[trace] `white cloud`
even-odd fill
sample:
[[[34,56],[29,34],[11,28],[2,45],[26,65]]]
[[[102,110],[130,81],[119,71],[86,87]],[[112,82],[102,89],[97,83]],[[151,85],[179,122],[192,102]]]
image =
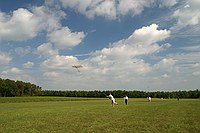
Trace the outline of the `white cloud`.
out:
[[[13,41],[22,41],[34,38],[35,37],[42,31],[44,30],[49,32],[50,31],[57,29],[61,27],[60,21],[66,14],[62,11],[54,8],[50,9],[46,6],[41,6],[37,7],[32,7],[29,11],[28,9],[20,8],[12,12],[12,14],[7,14],[3,12],[0,12],[0,36],[2,40]]]
[[[45,43],[41,44],[41,45],[37,47],[37,52],[45,57],[54,56],[52,55],[57,55],[58,54],[58,50],[55,50],[51,47],[53,47],[51,43]]]
[[[34,63],[29,61],[23,64],[24,68],[32,68],[34,65]]]
[[[0,33],[1,39],[5,40],[20,41],[30,39],[36,36],[39,30],[40,30],[38,26],[39,24],[39,22],[36,18],[35,20],[34,14],[27,10],[27,9],[20,8],[14,11],[13,11],[12,15],[10,15],[0,12]]]
[[[23,56],[27,54],[31,53],[31,47],[29,46],[25,47],[19,47],[15,48],[15,51],[18,55]]]
[[[157,30],[158,26],[156,24],[152,24],[152,25],[145,27],[143,27],[137,30],[131,35],[126,39],[123,39],[119,41],[114,43],[108,48],[104,48],[101,50],[94,52],[91,57],[87,60],[85,66],[88,66],[88,69],[93,72],[97,74],[101,74],[109,76],[110,75],[113,77],[119,77],[116,75],[121,75],[121,77],[127,78],[131,78],[131,73],[142,75],[146,74],[152,70],[151,66],[147,63],[142,60],[136,58],[139,56],[149,55],[160,51],[164,46],[160,46],[156,43],[162,41],[168,37],[169,37],[170,32],[166,30]],[[166,64],[163,65],[172,65],[173,60],[168,59],[168,61],[166,58]],[[167,48],[168,44],[166,47]]]
[[[136,78],[132,75],[135,75],[143,77],[151,71],[152,71],[152,66],[143,60],[136,58],[139,56],[149,55],[159,51],[163,46],[159,46],[157,43],[162,41],[169,37],[170,32],[166,30],[158,30],[158,26],[155,24],[148,26],[137,30],[131,35],[126,39],[121,40],[112,44],[110,48],[104,48],[91,54],[90,58],[83,60],[79,60],[75,57],[71,56],[61,56],[59,55],[53,56],[44,61],[41,66],[44,72],[44,76],[48,76],[46,77],[53,76],[55,79],[58,73],[63,80],[66,80],[73,83],[77,76],[73,74],[74,70],[71,65],[81,64],[83,67],[80,72],[85,74],[78,76],[84,85],[90,81],[96,80],[97,84],[101,82],[107,83],[107,81],[115,81],[122,80],[125,82],[130,82]],[[67,75],[62,75],[64,71]],[[142,36],[148,36],[146,37],[142,39]],[[171,63],[169,59],[167,63]]]
[[[81,43],[81,42],[84,38],[85,36],[84,32],[73,32],[67,27],[63,27],[63,28],[56,30],[52,32],[48,35],[49,39],[53,44],[54,42],[55,47],[57,47],[59,49],[71,48],[75,46],[76,46]]]
[[[159,3],[160,1],[160,7],[171,7],[177,4],[178,3],[177,0],[158,0]]]
[[[200,71],[196,71],[192,73],[194,76],[200,76]]]
[[[175,61],[175,65],[174,63],[173,69],[176,70],[171,72],[175,72],[177,71],[177,74],[182,77],[191,81],[192,82],[196,80],[193,76],[198,76],[200,70],[199,63],[200,56],[200,52],[195,52],[191,51],[189,52],[177,54],[173,54],[169,56],[169,58],[173,58]],[[172,73],[175,74],[176,74],[176,73]]]
[[[118,8],[118,11],[120,15],[125,15],[129,13],[133,15],[133,16],[136,15],[140,14],[144,9],[146,7],[150,7],[151,5],[154,1],[152,0],[147,0],[149,1],[145,0],[138,0],[140,1],[136,0],[119,0],[119,4],[117,8]]]
[[[12,59],[8,54],[1,52],[0,53],[0,65],[8,65]]]
[[[19,80],[27,82],[33,81],[32,82],[34,81],[32,77],[30,75],[26,74],[26,72],[25,71],[20,69],[16,67],[11,67],[13,68],[10,68],[6,70],[5,70],[1,73],[1,77],[5,79],[8,78],[8,79]]]
[[[185,63],[189,64],[187,63],[191,64],[189,63],[199,62],[200,56],[200,52],[189,52],[185,53],[178,53],[170,55],[169,56],[169,57],[174,58],[177,62],[181,63]]]
[[[193,45],[195,46],[190,46],[182,47],[181,49],[189,51],[194,51],[192,52],[196,51],[199,51],[200,53],[200,46],[198,45]]]
[[[192,66],[191,64],[187,66],[183,66],[182,62],[183,63],[190,61],[195,58],[195,60],[193,63],[198,60],[199,62],[199,52],[192,53],[172,55],[167,55],[169,56],[160,60],[159,62],[158,58],[155,63],[150,64],[146,62],[141,58],[144,56],[150,56],[158,52],[162,52],[163,49],[168,49],[171,45],[167,43],[161,44],[164,40],[170,36],[170,31],[163,29],[159,29],[158,25],[152,23],[152,25],[144,27],[134,31],[129,37],[110,44],[110,47],[102,49],[92,53],[90,57],[83,60],[79,60],[73,56],[66,56],[56,55],[52,56],[47,59],[42,63],[41,68],[44,73],[43,75],[45,79],[51,81],[47,86],[54,89],[70,88],[74,89],[97,89],[103,87],[105,88],[105,84],[109,89],[126,88],[138,88],[147,88],[148,84],[159,89],[170,88],[174,89],[182,87],[184,88],[186,83],[185,80],[188,82],[193,81],[193,77],[198,76],[199,69],[198,65]],[[81,69],[79,73],[71,66],[75,64],[80,64],[84,66]],[[67,83],[67,88],[66,85],[62,85],[63,81]],[[195,49],[193,47],[185,49]],[[141,85],[144,81],[145,83]],[[176,77],[176,80],[173,79]],[[193,70],[191,69],[193,66]]]
[[[167,74],[163,74],[162,77],[164,78],[168,78],[170,76]]]
[[[123,39],[119,41],[112,44],[112,47],[108,48],[105,48],[100,51],[97,51],[102,59],[118,59],[122,58],[122,59],[126,58],[129,59],[140,55],[144,55],[151,54],[157,52],[163,47],[165,46],[160,46],[156,43],[164,40],[170,36],[170,31],[164,30],[158,30],[158,25],[154,24],[152,24],[152,25],[140,28],[140,29],[134,31],[132,35],[130,35],[127,39]]]
[[[68,8],[68,7],[72,8],[82,14],[88,17],[89,18],[93,18],[96,16],[101,16],[106,18],[112,20],[118,19],[120,16],[124,16],[128,14],[129,14],[132,16],[134,16],[142,13],[145,8],[154,6],[158,4],[161,7],[167,7],[169,8],[177,4],[177,0],[95,0],[97,1],[89,0],[83,0],[85,1],[79,0],[60,0],[61,3],[64,8]]]
[[[170,31],[166,30],[167,29],[163,30],[158,30],[158,26],[157,24],[153,24],[151,25],[146,27],[142,27],[142,28],[135,31],[134,34],[133,33],[136,42],[141,42],[150,43],[148,44],[154,43],[159,41],[163,41],[164,40],[170,36]]]
[[[57,56],[52,56],[52,57],[46,60],[42,63],[42,67],[45,69],[49,69],[62,70],[70,70],[72,67],[72,65],[77,64],[78,60],[76,57],[70,56],[65,56],[55,55]]]
[[[48,31],[49,32],[55,30],[56,30],[61,27],[61,22],[60,24],[61,19],[63,19],[66,15],[66,13],[61,10],[56,8],[56,7],[40,6],[36,7],[32,7],[31,9],[35,17],[35,19],[36,19],[40,22],[38,26],[44,30]]]
[[[109,19],[116,19],[116,11],[115,4],[116,4],[114,0],[106,0],[108,1],[103,1],[95,2],[93,1],[89,7],[90,8],[87,12],[86,10],[86,16],[90,18],[92,18],[96,16],[104,16]]]
[[[78,0],[68,1],[64,0],[60,0],[62,4],[64,7],[68,7],[73,8],[79,12],[85,15],[89,18],[94,18],[96,16],[104,16],[109,19],[115,19],[116,17],[116,11],[115,2],[116,4],[115,0],[106,0],[108,1],[102,0],[95,1],[91,0],[83,0],[85,1]]]
[[[174,12],[173,17],[177,19],[177,24],[173,25],[175,26],[171,29],[176,31],[181,29],[187,26],[195,26],[194,29],[200,22],[200,10],[199,5],[200,7],[200,1],[198,0],[187,0],[186,5],[182,8],[179,9]]]
[[[2,72],[2,74],[22,74],[22,70],[18,69],[20,68],[12,67],[14,68],[11,68]]]
[[[49,79],[54,78],[58,78],[59,77],[59,73],[55,72],[46,72],[42,75],[46,78],[51,78]]]
[[[171,58],[165,58],[163,59],[158,63],[154,65],[155,70],[159,70],[169,72],[171,72],[175,70],[173,69],[177,70],[175,68],[176,60],[175,60]]]

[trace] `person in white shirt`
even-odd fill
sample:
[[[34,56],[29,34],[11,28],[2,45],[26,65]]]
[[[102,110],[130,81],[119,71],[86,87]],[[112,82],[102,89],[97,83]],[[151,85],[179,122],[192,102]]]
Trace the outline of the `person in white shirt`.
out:
[[[125,101],[126,106],[128,103],[128,97],[129,96],[125,95],[124,99]]]
[[[114,107],[114,104],[118,104],[115,100],[115,98],[110,94],[107,96],[110,100],[111,98],[112,103],[112,107]]]
[[[151,97],[147,97],[147,99],[150,103],[152,99]]]

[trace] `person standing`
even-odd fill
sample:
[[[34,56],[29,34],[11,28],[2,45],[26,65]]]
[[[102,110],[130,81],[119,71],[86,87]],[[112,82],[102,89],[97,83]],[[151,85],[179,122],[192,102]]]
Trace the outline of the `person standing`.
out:
[[[125,101],[126,106],[128,103],[128,97],[129,96],[125,95],[124,99]]]

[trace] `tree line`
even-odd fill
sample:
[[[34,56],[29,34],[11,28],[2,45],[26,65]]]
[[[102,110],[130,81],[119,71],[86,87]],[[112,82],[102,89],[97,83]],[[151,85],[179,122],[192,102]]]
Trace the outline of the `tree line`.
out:
[[[73,91],[65,90],[67,91],[49,90],[42,90],[42,88],[36,85],[29,82],[17,81],[12,80],[8,79],[1,79],[0,77],[0,97],[4,97],[23,96],[54,96],[73,97],[90,97],[103,98],[110,94],[111,93],[114,97],[119,98],[123,97],[126,95],[131,98],[145,98],[151,96],[149,97],[156,98],[200,98],[200,92],[198,89],[194,90],[184,91],[180,91],[166,92],[162,91],[152,92],[140,91],[132,90],[134,91],[120,90],[107,90],[102,91],[98,90],[90,91],[79,91],[75,90]]]
[[[145,98],[151,96],[149,97],[156,98],[200,98],[200,92],[197,88],[196,90],[184,91],[178,91],[168,92],[160,91],[154,92],[136,91],[117,90],[107,91],[102,91],[98,90],[92,91],[64,91],[46,90],[42,90],[40,94],[42,95],[40,96],[56,96],[73,97],[92,97],[103,98],[110,94],[111,93],[114,97],[119,98],[121,98],[125,96],[126,95],[130,98]]]
[[[17,81],[12,80],[8,79],[1,79],[0,77],[0,95],[1,97],[5,97],[22,96],[36,96],[40,95],[40,94],[42,90],[42,88],[36,85],[29,82]]]

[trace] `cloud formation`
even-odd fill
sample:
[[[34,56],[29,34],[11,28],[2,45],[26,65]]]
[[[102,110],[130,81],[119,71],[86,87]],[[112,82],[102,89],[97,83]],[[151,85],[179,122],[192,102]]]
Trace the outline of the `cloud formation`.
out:
[[[200,27],[198,26],[200,23],[200,7],[199,9],[200,1],[198,0],[187,0],[185,5],[182,8],[178,9],[173,13],[173,17],[177,19],[177,23],[170,29],[174,31],[179,31],[186,27],[190,27],[188,26],[199,29]],[[196,32],[196,30],[192,30],[189,34]],[[183,32],[185,32],[184,30]],[[198,31],[197,33],[199,33]]]
[[[53,45],[50,43],[45,43],[41,44],[41,45],[37,47],[37,53],[45,57],[49,57],[55,55],[59,54],[58,53],[58,50],[54,49],[53,50]]]
[[[89,0],[83,0],[85,1],[79,0],[72,0],[74,1],[68,0],[60,0],[64,8],[71,8],[86,16],[91,19],[97,16],[101,16],[111,20],[114,20],[120,18],[120,16],[124,16],[130,14],[128,15],[134,16],[142,13],[145,8],[151,7],[157,5],[154,3],[159,3],[158,5],[161,7],[169,7],[169,8],[173,6],[177,3],[177,0],[167,0],[169,1],[163,0],[95,0],[97,1]]]
[[[94,81],[98,86],[101,82],[108,83],[107,81],[113,82],[117,81],[122,80],[129,83],[136,78],[133,75],[143,76],[142,77],[155,70],[153,66],[142,59],[137,57],[149,55],[160,51],[164,46],[158,44],[170,36],[170,31],[166,30],[167,29],[162,30],[158,29],[158,25],[152,23],[152,25],[141,28],[134,31],[128,38],[120,40],[111,44],[109,48],[103,48],[102,50],[98,50],[90,55],[90,57],[83,60],[79,60],[73,56],[65,56],[57,55],[47,59],[43,62],[41,66],[44,73],[43,75],[47,78],[51,77],[56,81],[61,82],[61,80],[67,80],[68,82],[76,84],[76,79],[80,78],[81,82],[79,82],[82,87],[89,83],[90,81]],[[170,71],[168,67],[172,66],[176,63],[171,59],[165,59],[159,63],[158,62],[157,69],[166,69]],[[78,75],[73,73],[77,71],[72,68],[72,65],[80,65],[84,66],[81,69],[81,73],[85,74],[77,76]],[[70,77],[63,74],[63,70],[67,74],[71,75]],[[88,86],[86,87],[91,88],[92,86]]]
[[[0,33],[1,39],[5,40],[18,41],[26,40],[31,38],[35,37],[40,30],[40,27],[37,26],[40,25],[38,20],[33,16],[35,15],[26,9],[20,8],[16,10],[10,15],[6,14],[2,12],[0,12]]]
[[[54,43],[54,46],[59,49],[63,49],[70,48],[74,47],[81,43],[85,36],[86,35],[82,32],[73,32],[67,27],[63,27],[60,29],[56,30],[52,32],[48,35],[50,42]]]
[[[0,65],[8,65],[12,59],[12,57],[11,57],[7,54],[3,52],[0,52]]]
[[[161,88],[165,87],[168,88],[176,86],[176,88],[185,87],[186,83],[189,87],[200,75],[200,65],[199,58],[200,58],[199,41],[197,38],[193,44],[194,39],[192,38],[189,46],[183,41],[176,46],[177,42],[170,36],[175,36],[181,33],[188,33],[190,34],[199,33],[200,14],[199,5],[199,0],[186,0],[182,2],[178,0],[84,0],[47,0],[43,5],[16,9],[8,13],[0,11],[0,36],[1,42],[0,63],[1,77],[27,81],[28,80],[32,81],[35,79],[41,85],[48,89],[66,89],[66,83],[69,89],[107,89],[106,87],[113,89],[132,88],[132,86],[138,89],[148,88],[148,84],[152,87]],[[134,25],[138,29],[133,29],[129,29],[129,35],[119,37],[118,41],[110,42],[107,41],[107,47],[103,45],[97,49],[92,49],[89,53],[84,51],[89,45],[86,43],[95,43],[94,38],[87,37],[102,32],[94,26],[99,26],[96,22],[96,16],[104,20],[104,24],[112,23],[117,25],[126,24]],[[73,16],[68,17],[68,13],[72,15],[76,14],[80,18],[85,17],[84,22],[90,22],[91,26],[86,28],[78,27],[74,30],[69,18],[73,18]],[[140,24],[140,29],[135,24],[137,20],[133,17],[139,18],[141,14],[145,16],[148,10],[155,13],[145,19],[151,19],[150,22],[143,21],[145,25]],[[157,14],[155,10],[161,11],[163,7],[166,11],[170,10],[164,20],[156,17]],[[134,18],[132,22],[123,23],[124,16],[127,16]],[[80,69],[80,73],[72,67],[74,65],[83,65]],[[100,39],[109,39],[104,36],[100,36]],[[159,19],[156,24],[154,19]],[[91,34],[86,33],[91,30]],[[131,33],[130,33],[130,30],[135,30]],[[168,53],[171,49],[172,53]]]
[[[24,69],[25,68],[32,68],[34,65],[34,63],[29,61],[23,64]]]

